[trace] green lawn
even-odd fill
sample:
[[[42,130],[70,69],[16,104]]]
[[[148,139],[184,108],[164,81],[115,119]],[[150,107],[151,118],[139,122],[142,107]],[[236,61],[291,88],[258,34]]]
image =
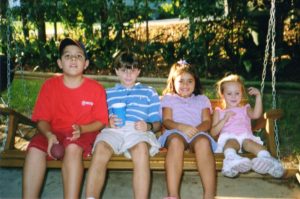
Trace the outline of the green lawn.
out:
[[[296,92],[278,92],[277,97],[277,107],[284,110],[284,115],[283,119],[278,122],[280,149],[282,156],[285,156],[293,154],[300,154],[300,124],[299,120],[300,106],[299,104],[300,98],[299,94],[295,91]],[[26,115],[30,116],[33,107],[38,93],[43,80],[26,80],[14,79],[11,90],[11,107],[20,112]],[[272,96],[269,94],[265,94],[264,99],[264,104],[265,110],[270,109],[272,105]],[[206,89],[205,94],[211,98],[213,98],[214,94],[214,89]],[[110,87],[114,85],[114,83],[103,83],[104,87]],[[4,92],[2,95],[7,102],[7,92]],[[160,95],[162,91],[162,86],[157,89]]]

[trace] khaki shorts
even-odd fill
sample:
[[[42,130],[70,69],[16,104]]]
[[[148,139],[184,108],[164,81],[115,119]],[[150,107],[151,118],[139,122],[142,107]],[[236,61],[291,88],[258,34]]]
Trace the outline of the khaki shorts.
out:
[[[159,151],[160,145],[158,142],[154,133],[150,131],[145,132],[137,131],[134,127],[134,122],[126,122],[126,123],[123,127],[119,128],[106,128],[102,130],[100,134],[99,133],[95,141],[93,151],[98,142],[103,141],[110,145],[113,150],[115,154],[124,154],[124,156],[130,159],[131,159],[131,155],[129,149],[141,142],[146,142],[149,146],[149,152],[150,156],[154,155]]]

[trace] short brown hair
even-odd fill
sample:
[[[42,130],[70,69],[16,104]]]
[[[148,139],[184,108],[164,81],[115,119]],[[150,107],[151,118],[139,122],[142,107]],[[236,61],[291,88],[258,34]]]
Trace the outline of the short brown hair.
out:
[[[116,69],[123,68],[127,68],[131,69],[132,68],[136,68],[140,69],[140,67],[137,56],[134,53],[130,52],[120,52],[116,57],[113,64],[113,68]]]

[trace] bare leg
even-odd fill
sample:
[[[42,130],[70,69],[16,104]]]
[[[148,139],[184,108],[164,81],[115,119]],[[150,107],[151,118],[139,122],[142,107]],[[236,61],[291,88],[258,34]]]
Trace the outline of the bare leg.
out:
[[[225,176],[230,177],[234,177],[238,175],[239,173],[243,173],[247,172],[251,169],[252,165],[252,163],[250,159],[245,157],[241,157],[241,156],[237,154],[237,152],[240,148],[241,147],[238,141],[234,139],[231,139],[227,141],[224,147],[224,155],[225,157],[223,161],[222,174]]]
[[[180,193],[179,195],[180,189],[180,184],[182,175],[183,163],[183,155],[185,147],[185,144],[183,139],[180,135],[174,134],[174,135],[169,136],[167,146],[168,144],[168,150],[165,163],[166,173],[167,183],[168,195],[173,197],[180,198]]]
[[[243,149],[248,152],[255,154],[257,156],[258,153],[263,150],[266,150],[264,146],[257,143],[251,140],[247,139],[246,138],[243,142]]]
[[[215,161],[213,153],[211,149],[210,142],[208,138],[204,136],[199,136],[194,140],[193,144],[193,148],[195,153],[197,163],[197,167],[201,178],[201,180],[203,187],[203,198],[206,199],[212,199],[215,197],[216,193],[216,176]]]
[[[32,147],[31,147],[28,152],[26,156],[23,172],[23,199],[32,199],[39,198],[40,192],[43,182],[45,174],[46,168],[46,153],[36,148]]]
[[[146,143],[142,142],[135,145],[135,146],[130,149],[130,154],[131,153],[134,166],[133,177],[133,184],[134,198],[137,199],[147,199],[149,196],[150,178],[150,174],[149,157],[148,146]]]
[[[252,159],[252,170],[253,170],[258,173],[263,174],[267,174],[267,173],[276,178],[281,178],[284,173],[284,169],[281,163],[270,155],[270,154],[265,148],[265,147],[251,140],[247,139],[243,141],[243,148],[247,151],[252,153],[256,155],[257,157]]]
[[[106,175],[107,165],[113,153],[113,151],[111,147],[106,143],[101,141],[97,144],[93,153],[93,155],[90,167],[88,171],[87,181],[86,190],[86,198],[90,197],[99,198],[104,184]]]
[[[83,174],[83,170],[82,155],[83,151],[82,148],[75,144],[71,144],[66,147],[65,157],[64,155],[62,166],[62,173],[64,188],[64,198],[67,199],[75,199],[80,197],[79,195],[80,193]]]
[[[228,148],[231,148],[235,150],[236,151],[238,151],[240,148],[241,147],[237,140],[233,139],[229,139],[229,141],[228,139],[224,147],[223,151],[224,151]]]

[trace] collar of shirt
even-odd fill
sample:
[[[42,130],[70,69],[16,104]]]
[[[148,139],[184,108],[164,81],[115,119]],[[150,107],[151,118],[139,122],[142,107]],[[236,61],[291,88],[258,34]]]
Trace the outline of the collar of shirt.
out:
[[[137,84],[136,82],[134,86],[130,88],[126,88],[126,87],[119,83],[118,82],[115,86],[115,89],[126,89],[141,88],[142,86],[143,85],[139,82],[137,82]]]

